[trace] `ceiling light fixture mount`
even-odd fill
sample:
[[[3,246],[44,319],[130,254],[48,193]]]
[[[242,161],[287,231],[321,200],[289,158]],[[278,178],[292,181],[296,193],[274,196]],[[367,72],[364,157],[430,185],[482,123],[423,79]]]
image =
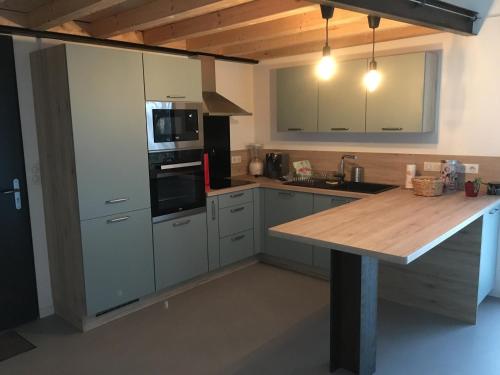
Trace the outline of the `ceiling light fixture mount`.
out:
[[[318,63],[316,67],[316,74],[319,79],[324,80],[329,80],[333,76],[335,72],[336,64],[334,59],[332,55],[331,49],[329,45],[329,21],[333,16],[334,10],[333,6],[321,4],[321,10],[322,18],[326,20],[326,38],[321,60]]]
[[[368,24],[372,31],[372,54],[371,59],[369,63],[369,70],[365,75],[363,80],[366,88],[370,93],[376,90],[380,84],[382,78],[380,73],[377,69],[377,63],[375,59],[375,30],[379,27],[380,23],[380,17],[375,15],[368,15]]]

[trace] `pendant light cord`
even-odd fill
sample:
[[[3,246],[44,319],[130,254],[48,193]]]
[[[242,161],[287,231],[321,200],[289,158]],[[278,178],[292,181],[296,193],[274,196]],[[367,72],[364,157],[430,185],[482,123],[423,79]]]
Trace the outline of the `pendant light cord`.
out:
[[[329,19],[327,17],[326,22],[326,47],[329,47],[329,26],[328,28],[329,23]]]
[[[372,62],[375,61],[375,57],[374,59],[375,53],[375,28],[373,28],[372,31]]]

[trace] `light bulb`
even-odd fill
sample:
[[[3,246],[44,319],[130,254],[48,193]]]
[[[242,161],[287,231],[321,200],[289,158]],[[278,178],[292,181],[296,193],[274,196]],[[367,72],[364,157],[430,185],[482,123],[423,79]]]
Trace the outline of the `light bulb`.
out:
[[[334,58],[330,55],[324,55],[318,63],[316,67],[316,74],[319,79],[324,80],[330,80],[335,73],[336,69],[336,63]]]
[[[366,88],[369,92],[373,92],[377,89],[381,82],[382,78],[382,77],[379,71],[375,69],[370,69],[365,75],[363,81]]]

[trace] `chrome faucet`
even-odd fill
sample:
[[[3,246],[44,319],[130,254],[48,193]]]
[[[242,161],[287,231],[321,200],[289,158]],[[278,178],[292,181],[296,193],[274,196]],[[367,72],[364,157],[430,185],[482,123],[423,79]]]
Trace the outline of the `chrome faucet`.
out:
[[[344,170],[345,160],[346,159],[356,160],[358,156],[349,154],[344,154],[343,156],[342,154],[341,160],[339,164],[339,166],[336,177],[339,179],[339,183],[343,183],[345,179],[345,174]]]

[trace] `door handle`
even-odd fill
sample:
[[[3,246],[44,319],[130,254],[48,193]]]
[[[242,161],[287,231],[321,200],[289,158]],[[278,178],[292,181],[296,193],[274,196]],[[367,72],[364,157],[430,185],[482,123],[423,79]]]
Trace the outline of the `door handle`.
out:
[[[14,195],[14,199],[15,207],[17,210],[21,210],[22,206],[21,201],[21,197],[20,184],[19,179],[15,178],[12,182],[12,188],[10,189],[5,190],[1,191],[2,195]]]
[[[213,201],[211,202],[212,216],[212,220],[216,220],[216,212],[215,201]]]
[[[107,220],[107,223],[110,224],[122,222],[127,220],[131,217],[127,216],[123,216],[123,217],[116,218]]]
[[[116,198],[118,199],[114,199],[108,200],[104,203],[109,204],[114,204],[121,203],[125,202],[129,200],[129,198]]]
[[[229,211],[232,213],[236,213],[244,210],[245,208],[243,205],[242,207],[234,208]]]
[[[347,131],[351,128],[342,127],[339,127],[335,128],[331,128],[331,131]]]
[[[240,197],[244,195],[243,191],[242,193],[231,194],[230,197],[231,198],[236,198]]]
[[[173,225],[175,227],[183,226],[188,224],[192,221],[190,219],[180,222],[174,222]]]
[[[167,98],[174,99],[182,99],[187,97],[185,96],[171,95],[167,95]]]
[[[384,131],[401,131],[404,129],[400,127],[385,127],[381,129]]]

